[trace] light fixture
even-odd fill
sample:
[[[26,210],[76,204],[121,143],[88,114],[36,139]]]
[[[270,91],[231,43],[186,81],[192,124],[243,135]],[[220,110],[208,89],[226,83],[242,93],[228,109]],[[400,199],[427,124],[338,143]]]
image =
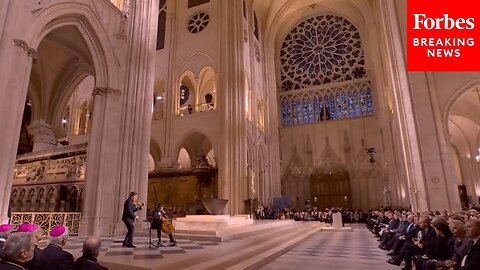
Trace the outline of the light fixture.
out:
[[[62,118],[61,122],[62,120],[62,124],[66,124],[67,123],[67,119],[65,117],[63,118]]]

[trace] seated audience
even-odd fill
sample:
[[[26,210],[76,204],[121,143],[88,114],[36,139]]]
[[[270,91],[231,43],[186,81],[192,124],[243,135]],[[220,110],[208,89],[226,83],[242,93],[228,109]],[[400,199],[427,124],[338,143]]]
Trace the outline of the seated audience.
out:
[[[442,218],[435,218],[432,222],[432,226],[435,230],[436,235],[431,249],[427,250],[425,254],[420,257],[415,258],[415,270],[436,270],[436,264],[438,261],[442,261],[450,259],[453,255],[453,250],[455,238],[451,232],[448,224],[446,220]]]
[[[420,255],[425,254],[431,250],[433,246],[436,235],[435,231],[430,225],[430,221],[428,216],[423,216],[419,218],[419,227],[417,232],[417,236],[410,241],[405,241],[402,247],[397,256],[387,261],[388,263],[396,265],[400,265],[403,260],[405,260],[405,267],[404,269],[408,270],[412,269],[412,257],[416,255]]]
[[[38,246],[38,244],[41,239],[43,232],[43,231],[40,226],[36,224],[24,223],[18,227],[17,232],[31,233],[35,241],[34,256],[27,264],[28,269],[31,270],[35,270],[37,269],[36,265],[36,261],[38,257],[38,255],[41,250]]]
[[[107,270],[109,269],[98,264],[97,259],[100,253],[101,241],[100,239],[93,237],[84,241],[83,248],[83,256],[76,260],[74,266],[74,270]]]
[[[68,228],[62,225],[57,225],[51,230],[50,235],[50,241],[49,245],[40,252],[38,257],[36,261],[36,265],[37,269],[46,270],[68,270],[73,269],[74,263],[74,258],[70,253],[63,250],[63,246],[65,246],[68,236]]]
[[[441,260],[437,262],[437,269],[444,270],[452,268],[457,270],[460,266],[462,258],[465,256],[473,243],[473,241],[466,237],[465,224],[463,220],[453,219],[449,221],[451,230],[454,236],[456,237],[454,245],[454,253],[452,258],[444,261]]]
[[[410,214],[407,218],[408,223],[409,223],[404,233],[400,234],[399,238],[394,238],[387,246],[388,250],[392,250],[393,251],[386,255],[389,255],[394,256],[398,256],[399,253],[405,242],[406,241],[411,241],[415,238],[418,233],[419,228],[418,227],[418,218],[412,214]]]
[[[14,234],[10,236],[4,244],[3,250],[4,254],[3,260],[0,260],[0,269],[5,270],[22,270],[26,269],[26,263],[32,259],[34,254],[34,237],[29,233],[24,233],[20,232]]]
[[[3,248],[4,244],[7,240],[9,236],[13,231],[13,226],[12,226],[8,224],[4,224],[0,225],[0,259],[3,258]]]
[[[467,253],[462,259],[460,266],[458,269],[463,270],[476,270],[480,269],[480,219],[469,219],[466,224],[466,228],[467,236],[473,240],[473,244],[470,248]]]

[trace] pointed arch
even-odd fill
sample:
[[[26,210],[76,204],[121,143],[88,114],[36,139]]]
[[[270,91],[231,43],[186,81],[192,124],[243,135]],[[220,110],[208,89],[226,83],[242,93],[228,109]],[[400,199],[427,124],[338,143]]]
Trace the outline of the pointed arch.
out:
[[[87,45],[93,61],[96,83],[97,86],[106,87],[121,88],[117,84],[119,80],[117,68],[118,64],[118,60],[114,54],[113,47],[107,34],[103,30],[102,23],[94,10],[87,4],[76,2],[71,2],[52,6],[40,11],[39,15],[34,21],[27,36],[27,42],[32,48],[37,49],[40,43],[48,33],[56,29],[66,26],[73,26],[77,28]],[[119,12],[118,17],[123,15]]]

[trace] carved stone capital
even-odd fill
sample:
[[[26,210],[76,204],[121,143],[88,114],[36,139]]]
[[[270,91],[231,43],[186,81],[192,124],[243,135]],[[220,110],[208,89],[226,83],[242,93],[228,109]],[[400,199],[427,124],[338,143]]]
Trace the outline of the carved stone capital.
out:
[[[120,95],[121,93],[122,92],[118,89],[116,89],[108,87],[95,87],[92,92],[92,96],[98,95],[102,96],[106,96],[108,94],[113,94]]]
[[[33,151],[44,150],[49,149],[56,146],[57,141],[54,133],[52,127],[48,124],[41,120],[39,121],[35,121],[27,128],[29,133],[35,137],[33,138],[34,144]]]
[[[37,51],[33,48],[29,47],[26,41],[25,40],[15,39],[14,40],[14,45],[23,49],[27,54],[27,56],[31,57],[34,64],[35,63],[37,62]]]

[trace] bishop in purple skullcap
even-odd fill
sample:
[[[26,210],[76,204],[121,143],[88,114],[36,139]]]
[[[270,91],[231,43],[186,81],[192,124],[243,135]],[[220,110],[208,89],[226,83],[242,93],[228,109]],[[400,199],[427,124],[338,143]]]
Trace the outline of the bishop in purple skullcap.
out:
[[[57,226],[53,227],[50,233],[50,236],[55,238],[59,238],[68,235],[68,228],[62,225],[55,225]]]
[[[33,227],[31,225],[33,224],[28,223],[24,223],[22,224],[18,227],[17,232],[32,232]],[[33,225],[35,225],[34,223]]]
[[[8,224],[4,224],[0,225],[0,238],[3,239],[7,239],[9,234],[13,231],[13,226],[12,226]]]
[[[0,233],[9,233],[9,232],[13,231],[13,226],[9,224],[4,224],[0,225]]]

